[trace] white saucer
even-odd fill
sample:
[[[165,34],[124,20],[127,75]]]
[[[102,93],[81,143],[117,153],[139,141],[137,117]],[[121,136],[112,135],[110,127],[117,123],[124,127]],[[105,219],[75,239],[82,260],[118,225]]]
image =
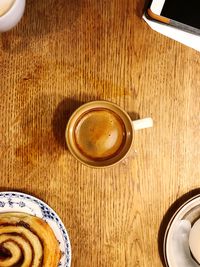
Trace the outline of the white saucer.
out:
[[[185,202],[176,212],[173,216],[168,225],[165,233],[163,246],[163,250],[165,262],[167,267],[194,267],[199,266],[193,258],[190,252],[189,247],[189,233],[192,226],[196,220],[200,218],[200,194],[199,194]],[[178,260],[174,258],[179,254],[179,250],[175,250],[180,246],[180,251],[182,245],[182,250],[184,254],[186,265],[185,264],[181,266],[177,263],[182,260],[180,255]],[[178,230],[182,228],[182,233],[180,230],[180,240],[175,245],[175,239],[177,238]],[[183,246],[182,242],[185,242],[186,246]]]
[[[66,229],[61,220],[54,210],[50,208],[47,204],[40,200],[30,195],[22,193],[9,191],[7,192],[0,192],[0,213],[11,212],[22,212],[30,214],[38,217],[42,219],[48,223],[54,232],[56,237],[60,244],[60,248],[62,252],[62,256],[58,267],[70,267],[71,263],[71,249],[69,237]]]

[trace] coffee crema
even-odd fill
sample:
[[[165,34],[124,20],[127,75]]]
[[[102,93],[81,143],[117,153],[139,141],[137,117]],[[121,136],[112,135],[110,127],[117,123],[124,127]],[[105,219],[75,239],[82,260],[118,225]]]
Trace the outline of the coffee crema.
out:
[[[120,117],[115,113],[105,108],[99,109],[96,108],[84,113],[79,119],[76,124],[74,132],[74,137],[76,145],[80,152],[87,157],[91,159],[98,160],[103,160],[111,158],[115,156],[120,152],[124,145],[126,140],[126,129],[124,123]]]

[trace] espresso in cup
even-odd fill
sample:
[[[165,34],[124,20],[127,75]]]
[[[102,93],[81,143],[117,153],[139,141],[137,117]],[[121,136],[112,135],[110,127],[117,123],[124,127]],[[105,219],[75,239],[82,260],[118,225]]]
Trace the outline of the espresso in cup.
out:
[[[78,160],[87,165],[94,167],[104,167],[113,165],[122,160],[127,154],[132,145],[134,132],[133,123],[127,113],[114,103],[103,101],[93,101],[82,106],[73,113],[68,123],[66,130],[66,139],[68,147],[71,152]],[[137,124],[139,128],[151,127],[152,125],[142,125],[146,122],[139,120]],[[152,120],[148,117],[148,123],[152,124]]]
[[[75,127],[74,136],[76,144],[81,153],[90,158],[94,160],[104,160],[114,156],[119,153],[124,145],[126,137],[126,129],[123,121],[118,115],[111,111],[107,109],[93,109],[84,113],[78,120]]]

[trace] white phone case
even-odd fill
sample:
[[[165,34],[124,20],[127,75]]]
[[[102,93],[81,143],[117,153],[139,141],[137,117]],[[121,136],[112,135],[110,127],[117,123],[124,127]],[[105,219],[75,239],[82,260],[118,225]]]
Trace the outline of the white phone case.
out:
[[[169,37],[194,49],[200,52],[200,36],[183,31],[171,26],[166,25],[152,20],[148,19],[144,13],[143,18],[152,29],[164,35]]]

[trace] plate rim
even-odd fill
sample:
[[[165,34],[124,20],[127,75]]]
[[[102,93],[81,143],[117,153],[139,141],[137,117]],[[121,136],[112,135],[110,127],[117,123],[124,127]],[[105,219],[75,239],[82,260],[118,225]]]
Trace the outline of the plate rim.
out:
[[[177,209],[172,216],[168,224],[167,225],[164,235],[163,246],[163,253],[166,266],[167,267],[172,267],[174,266],[170,266],[168,259],[167,249],[167,245],[168,235],[171,227],[174,221],[183,208],[189,204],[191,202],[199,198],[200,198],[200,194],[198,194],[190,198]]]
[[[0,197],[2,193],[3,194],[10,194],[14,193],[12,194],[22,195],[26,197],[29,197],[38,201],[45,206],[47,206],[48,209],[54,213],[55,213],[55,214],[59,220],[59,221],[61,225],[65,231],[65,235],[66,234],[69,246],[68,249],[70,254],[69,255],[69,266],[71,266],[72,256],[71,244],[68,232],[62,220],[55,210],[48,205],[47,203],[42,200],[41,199],[29,194],[19,191],[10,191],[6,190],[8,191],[0,191]],[[41,218],[35,215],[37,217],[41,219]],[[51,226],[49,225],[51,228],[53,230]]]

